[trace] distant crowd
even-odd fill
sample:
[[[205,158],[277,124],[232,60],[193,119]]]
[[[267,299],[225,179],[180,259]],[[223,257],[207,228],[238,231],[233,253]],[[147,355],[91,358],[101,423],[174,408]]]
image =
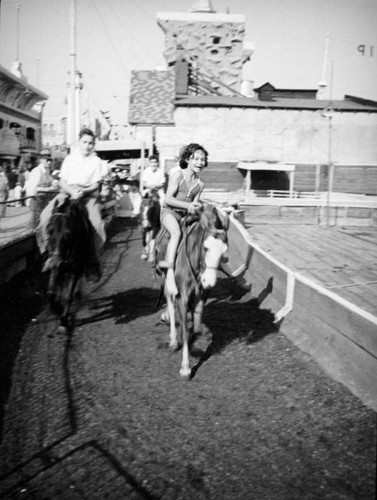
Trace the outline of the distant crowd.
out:
[[[53,160],[49,150],[45,149],[39,153],[39,163],[35,166],[16,166],[8,161],[4,161],[0,165],[0,216],[4,216],[6,206],[21,206],[30,204],[30,197],[35,196],[38,188],[57,188],[59,171],[58,166]]]

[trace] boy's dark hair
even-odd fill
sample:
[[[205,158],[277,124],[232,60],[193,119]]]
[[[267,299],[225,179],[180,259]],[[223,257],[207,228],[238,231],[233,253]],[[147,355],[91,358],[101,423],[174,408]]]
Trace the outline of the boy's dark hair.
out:
[[[208,163],[208,153],[204,147],[199,144],[195,143],[191,143],[183,149],[179,159],[179,164],[182,169],[183,169],[187,168],[189,159],[197,150],[202,150],[205,155],[205,165],[203,166],[207,167]]]
[[[96,138],[94,133],[91,129],[87,128],[82,128],[79,133],[79,139],[80,139],[85,135],[91,136],[94,140]]]
[[[149,156],[149,161],[154,160],[156,160],[158,163],[159,159],[158,156],[153,154],[154,155]]]

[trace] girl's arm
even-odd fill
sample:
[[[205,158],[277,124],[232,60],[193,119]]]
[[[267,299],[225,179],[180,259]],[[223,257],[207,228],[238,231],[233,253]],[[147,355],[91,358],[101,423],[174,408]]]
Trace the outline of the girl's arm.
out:
[[[203,181],[200,180],[199,182],[200,188],[198,194],[195,196],[194,201],[196,202],[200,202],[201,204],[200,198],[205,186],[203,182]]]

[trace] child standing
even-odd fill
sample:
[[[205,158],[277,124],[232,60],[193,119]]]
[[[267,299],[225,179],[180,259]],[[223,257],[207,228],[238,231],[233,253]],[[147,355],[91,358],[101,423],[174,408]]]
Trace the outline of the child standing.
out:
[[[5,202],[7,201],[9,192],[9,186],[7,177],[5,173],[5,169],[2,164],[1,166],[0,164],[0,218],[5,216],[6,210],[6,206]]]

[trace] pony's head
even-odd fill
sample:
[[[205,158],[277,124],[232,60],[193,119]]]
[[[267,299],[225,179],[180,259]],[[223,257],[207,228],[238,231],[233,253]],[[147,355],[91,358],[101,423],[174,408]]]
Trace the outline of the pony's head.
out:
[[[200,278],[203,288],[208,289],[215,286],[217,279],[217,271],[224,256],[228,249],[227,238],[227,231],[229,223],[228,216],[221,214],[213,205],[205,204],[200,215],[200,224],[205,230],[202,248],[203,253],[202,262],[202,270]]]

